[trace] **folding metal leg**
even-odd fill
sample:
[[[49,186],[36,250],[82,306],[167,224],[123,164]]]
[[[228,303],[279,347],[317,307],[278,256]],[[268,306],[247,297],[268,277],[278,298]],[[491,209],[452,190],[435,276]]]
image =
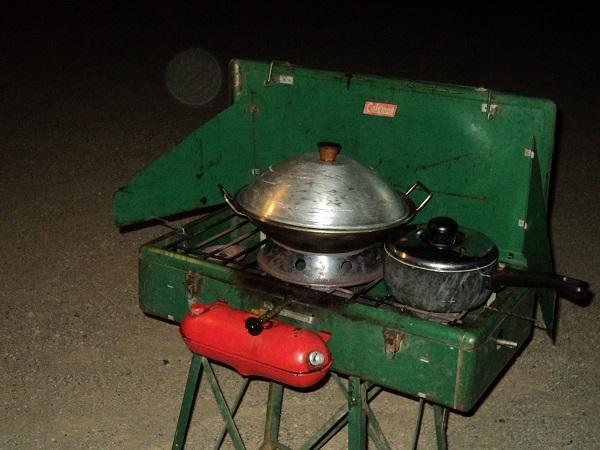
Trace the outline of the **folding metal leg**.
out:
[[[354,430],[350,430],[350,427],[354,426],[349,419],[349,413],[351,409],[352,395],[352,383],[349,388],[345,386],[336,374],[332,372],[332,378],[339,388],[347,402],[345,405],[341,405],[308,441],[307,440],[299,450],[313,450],[320,449],[336,435],[348,424],[349,428],[348,432],[352,435],[349,438],[349,448],[365,448],[358,446],[362,441],[366,447],[367,438],[371,439],[378,450],[391,450],[391,446],[385,437],[382,431],[378,421],[369,406],[369,402],[377,396],[383,390],[378,386],[373,386],[366,382],[362,382],[359,392],[363,390],[364,394],[363,412],[366,417],[366,431]],[[354,411],[357,415],[360,408],[354,407]],[[359,419],[358,426],[360,427],[363,422]]]
[[[172,447],[173,450],[179,450],[184,448],[190,421],[203,368],[206,373],[208,380],[218,407],[225,422],[227,432],[230,436],[236,449],[244,449],[244,446],[228,406],[211,367],[207,359],[194,353],[192,357],[179,417]],[[234,403],[233,414],[237,411],[248,384],[247,380],[243,385]],[[219,447],[224,437],[222,433],[218,441],[217,445]]]
[[[433,407],[435,423],[436,434],[437,448],[439,450],[448,450],[447,437],[447,427],[449,411],[448,408],[433,404]]]
[[[195,354],[193,354],[191,361],[185,390],[183,398],[174,439],[172,449],[183,449],[189,425],[190,418],[195,401],[197,388],[200,380],[202,364],[201,357]]]
[[[367,430],[366,397],[366,385],[362,383],[360,378],[350,377],[349,380],[348,419],[348,450],[365,450],[367,447]]]
[[[260,450],[270,450],[278,448],[278,438],[281,415],[283,396],[283,387],[281,384],[274,382],[269,382],[269,389],[267,409],[265,423],[264,440]]]
[[[419,404],[416,424],[415,425],[415,430],[413,435],[413,439],[411,447],[412,450],[417,450],[420,433],[421,428],[422,420],[425,404],[425,400],[422,398],[419,399]]]
[[[434,417],[436,436],[436,444],[438,450],[448,450],[447,437],[447,427],[449,412],[448,408],[435,404],[431,404],[434,413]],[[415,450],[417,449],[419,439],[424,408],[426,403],[424,399],[420,399],[416,425],[411,448]]]
[[[243,382],[238,393],[231,409],[231,414],[233,418],[234,418],[247,390],[248,386],[250,382],[250,379],[246,378]],[[228,431],[227,428],[227,424],[223,428],[215,446],[216,450],[220,448],[226,435]]]
[[[347,405],[341,405],[330,418],[314,435],[311,439],[304,443],[300,450],[310,450],[319,449],[323,446],[339,432],[347,423]]]
[[[218,408],[225,423],[226,428],[230,438],[236,450],[245,450],[245,446],[227,403],[208,359],[202,357],[202,363],[206,372],[206,376],[214,396]]]
[[[347,422],[348,428],[348,450],[365,450],[370,436],[377,449],[384,450],[391,448],[368,404],[382,389],[377,386],[373,386],[357,377],[349,377],[347,389],[336,375],[332,374],[347,400],[347,406],[340,407],[327,423],[301,449],[320,448],[344,427]],[[234,416],[246,391],[249,380],[245,380],[230,410],[208,360],[193,353],[172,448],[177,450],[184,449],[187,433],[201,376],[204,370],[221,414],[225,422],[226,431],[230,436],[236,449],[246,449],[234,421]],[[267,411],[265,423],[264,438],[261,450],[290,449],[278,441],[284,388],[280,383],[270,382],[269,389]],[[432,403],[436,434],[437,450],[447,450],[447,426],[449,409]],[[412,449],[417,450],[423,413],[426,401],[420,398],[416,427],[413,438]],[[221,433],[217,443],[217,448],[221,445],[225,433]]]
[[[367,423],[367,430],[368,436],[375,446],[376,450],[391,450],[391,447],[385,436],[377,419],[370,407],[369,402],[369,398],[371,393],[375,394],[372,390],[370,393],[367,388],[367,400],[365,404],[366,405]]]

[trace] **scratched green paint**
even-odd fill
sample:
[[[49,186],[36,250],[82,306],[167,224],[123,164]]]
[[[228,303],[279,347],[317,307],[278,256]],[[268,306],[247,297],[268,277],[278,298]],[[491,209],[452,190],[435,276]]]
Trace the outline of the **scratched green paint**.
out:
[[[463,411],[470,410],[485,393],[503,368],[515,355],[516,349],[496,348],[495,338],[525,342],[531,332],[531,324],[511,315],[491,314],[489,310],[476,311],[468,315],[462,327],[453,327],[360,304],[349,304],[332,309],[312,305],[315,318],[310,324],[281,316],[277,319],[317,331],[326,330],[333,335],[327,344],[334,356],[333,370],[346,375],[357,376],[381,386],[413,396],[424,396],[430,401]],[[165,250],[161,241],[143,247],[140,251],[140,307],[145,313],[179,322],[187,311],[191,301],[210,302],[223,298],[233,307],[248,310],[264,308],[264,302],[281,300],[258,282],[247,281],[242,274],[232,269]],[[531,316],[533,305],[531,292],[515,290],[504,298],[500,304],[502,309],[520,316]],[[384,329],[391,329],[403,333],[401,350],[392,358],[385,352]],[[191,299],[185,289],[186,275],[191,272],[202,273],[199,297]]]
[[[452,215],[463,225],[485,231],[499,246],[503,258],[510,258],[517,265],[528,265],[523,249],[526,230],[519,226],[533,208],[545,209],[554,138],[555,106],[551,101],[492,91],[491,103],[497,104],[497,112],[490,121],[481,108],[488,103],[489,92],[468,87],[354,74],[350,79],[344,74],[283,65],[273,66],[271,84],[265,83],[270,70],[269,64],[237,60],[232,62],[234,102],[231,106],[144,169],[114,196],[115,218],[119,226],[190,210],[222,201],[216,185],[223,182],[232,192],[251,181],[253,169],[263,170],[273,163],[290,156],[315,149],[319,140],[339,141],[345,153],[374,168],[399,190],[405,190],[414,180],[419,180],[434,192],[433,199],[416,220],[423,221],[435,215]],[[532,161],[525,149],[534,149],[542,178],[543,203],[530,205],[528,200]],[[362,113],[366,100],[397,104],[395,118],[369,116]],[[277,82],[282,75],[288,76],[287,84]]]

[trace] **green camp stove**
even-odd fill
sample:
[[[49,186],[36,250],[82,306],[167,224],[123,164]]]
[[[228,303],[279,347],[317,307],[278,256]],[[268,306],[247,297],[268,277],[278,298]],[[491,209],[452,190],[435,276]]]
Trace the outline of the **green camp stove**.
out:
[[[552,269],[546,211],[554,135],[555,106],[552,102],[478,88],[314,70],[289,64],[233,60],[230,65],[232,105],[144,169],[114,195],[116,223],[123,226],[192,211],[198,212],[198,218],[139,249],[139,307],[147,314],[178,323],[194,308],[221,300],[235,310],[318,333],[327,333],[327,344],[333,362],[328,372],[347,400],[301,448],[319,448],[346,426],[349,449],[366,448],[368,440],[378,449],[391,449],[368,403],[383,389],[414,397],[420,404],[412,446],[416,448],[423,409],[427,403],[434,408],[438,449],[446,448],[446,427],[449,410],[470,411],[530,338],[537,301],[551,337],[555,326],[555,295],[548,289],[507,288],[489,297],[485,304],[472,311],[444,314],[415,310],[390,297],[380,276],[356,286],[310,286],[272,275],[256,261],[270,239],[253,224],[224,205],[220,183],[235,191],[248,184],[274,163],[312,149],[320,141],[340,142],[346,154],[376,171],[401,192],[416,179],[432,193],[431,199],[414,220],[423,223],[435,216],[451,216],[467,227],[483,231],[497,244],[502,265],[546,272]],[[250,376],[232,405],[226,402],[206,355],[193,355],[173,448],[183,447],[200,374],[203,370],[225,421],[225,429],[237,449],[245,448],[234,418]],[[284,383],[270,382],[263,449],[288,448],[278,439]]]

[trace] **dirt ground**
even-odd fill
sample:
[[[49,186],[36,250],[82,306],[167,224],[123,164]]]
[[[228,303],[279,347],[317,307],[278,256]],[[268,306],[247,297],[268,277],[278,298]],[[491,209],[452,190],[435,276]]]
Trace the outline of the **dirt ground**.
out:
[[[156,226],[122,235],[113,225],[112,194],[136,172],[228,105],[226,92],[201,109],[179,105],[165,89],[164,70],[171,57],[191,45],[202,46],[215,54],[225,70],[228,59],[285,60],[310,67],[491,87],[530,96],[550,98],[558,103],[559,115],[552,196],[551,225],[556,271],[589,281],[593,291],[599,288],[600,160],[598,72],[588,47],[593,31],[584,16],[558,11],[549,17],[517,11],[509,22],[484,13],[460,19],[465,11],[433,15],[426,11],[380,12],[368,17],[351,8],[342,18],[333,7],[324,14],[299,11],[273,16],[267,5],[238,15],[215,8],[189,10],[166,6],[139,13],[131,7],[111,14],[102,10],[67,11],[57,20],[44,14],[5,23],[0,70],[0,234],[2,241],[0,281],[0,449],[170,449],[190,358],[175,326],[144,316],[137,306],[137,248],[165,231]],[[451,414],[448,439],[452,449],[594,449],[600,439],[597,412],[600,396],[598,301],[583,307],[562,300],[556,345],[552,345],[543,331],[537,329],[531,342],[472,415]],[[316,419],[344,401],[330,385],[311,395],[289,394],[283,407],[282,442],[296,447],[316,424]],[[373,407],[395,449],[408,447],[417,404],[412,400],[386,393],[374,400]],[[250,449],[259,447],[267,385],[256,381],[241,412],[241,431]],[[188,442],[191,449],[212,448],[206,436],[215,436],[219,413],[202,390]],[[420,449],[434,448],[430,410],[426,412]],[[240,383],[239,376],[220,370],[227,393]],[[342,450],[346,446],[343,434],[326,448]]]

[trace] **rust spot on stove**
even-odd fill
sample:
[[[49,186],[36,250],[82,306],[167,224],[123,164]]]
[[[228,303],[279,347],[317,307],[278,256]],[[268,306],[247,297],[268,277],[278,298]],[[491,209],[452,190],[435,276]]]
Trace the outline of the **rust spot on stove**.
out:
[[[202,282],[202,277],[199,273],[192,271],[186,271],[184,281],[184,285],[188,302],[190,304],[194,302],[199,300],[199,296]]]
[[[384,344],[384,349],[386,354],[389,359],[393,359],[397,353],[401,350],[404,340],[404,333],[398,330],[387,328],[383,328]]]

